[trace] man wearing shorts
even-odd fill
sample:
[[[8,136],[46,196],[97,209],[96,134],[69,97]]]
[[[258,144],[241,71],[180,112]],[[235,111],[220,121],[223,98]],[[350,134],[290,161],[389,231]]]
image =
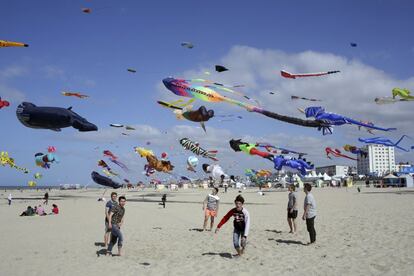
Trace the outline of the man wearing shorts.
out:
[[[207,226],[208,218],[210,217],[211,222],[210,223],[210,227],[209,231],[211,231],[213,227],[214,223],[214,218],[217,216],[219,208],[219,197],[217,196],[218,190],[218,188],[213,188],[212,192],[213,193],[208,195],[205,199],[203,203],[203,210],[205,214],[204,222],[203,227],[203,231],[205,231]]]
[[[295,191],[295,187],[292,183],[292,185],[289,185],[288,189],[289,191],[288,199],[287,212],[287,220],[290,228],[290,232],[288,233],[295,233],[297,229],[295,220],[297,217],[298,212],[297,203],[297,194]]]
[[[111,195],[111,200],[110,200],[106,203],[105,210],[105,228],[104,241],[105,247],[107,247],[109,242],[109,238],[111,233],[111,229],[109,227],[109,218],[110,212],[113,206],[118,204],[117,201],[117,194],[116,192],[112,192]]]

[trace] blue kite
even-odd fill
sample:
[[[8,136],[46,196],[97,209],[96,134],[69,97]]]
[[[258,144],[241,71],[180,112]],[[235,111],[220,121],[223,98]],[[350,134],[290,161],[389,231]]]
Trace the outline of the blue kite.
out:
[[[280,155],[275,157],[274,158],[273,160],[274,164],[274,168],[277,170],[281,170],[283,166],[284,167],[290,167],[290,168],[298,170],[301,175],[304,176],[306,175],[306,169],[311,170],[315,167],[304,159],[297,159],[288,157],[286,156]]]
[[[316,121],[330,125],[322,128],[323,132],[323,135],[332,134],[332,126],[336,125],[338,126],[346,124],[352,124],[370,129],[386,131],[396,130],[396,128],[386,128],[378,127],[372,124],[368,124],[334,113],[326,112],[324,108],[319,106],[312,106],[314,107],[309,107],[304,110],[298,109],[304,113],[307,118],[314,117]]]
[[[380,144],[386,146],[395,147],[406,152],[409,152],[410,150],[398,146],[401,141],[406,137],[410,138],[409,136],[405,135],[403,135],[398,141],[394,143],[390,139],[383,137],[364,138],[359,138],[358,140],[361,142],[369,144]],[[414,146],[411,146],[411,149],[414,149]]]

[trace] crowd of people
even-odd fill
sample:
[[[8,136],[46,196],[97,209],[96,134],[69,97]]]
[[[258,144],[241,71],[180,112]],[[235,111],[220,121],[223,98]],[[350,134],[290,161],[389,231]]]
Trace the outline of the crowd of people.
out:
[[[123,195],[117,199],[117,192],[111,192],[111,199],[105,204],[105,226],[104,245],[107,250],[107,255],[112,255],[112,249],[117,242],[118,248],[118,256],[122,255],[123,240],[124,240],[121,230],[124,220],[126,199]],[[244,206],[245,199],[239,194],[234,201],[235,207],[229,210],[222,218],[215,229],[216,235],[223,225],[233,216],[233,244],[238,256],[242,256],[245,250],[250,228],[250,216],[248,211]],[[303,190],[305,194],[303,206],[303,210],[302,220],[306,221],[306,226],[309,233],[310,241],[307,245],[315,244],[316,240],[315,222],[316,214],[316,200],[311,192],[312,188],[311,184],[305,182]],[[218,195],[219,189],[214,187],[211,193],[207,195],[203,202],[202,208],[204,215],[203,231],[213,231],[215,219],[218,215],[220,199]],[[290,185],[288,188],[287,219],[291,234],[295,234],[297,231],[296,219],[298,215],[299,203],[295,185]],[[162,198],[162,203],[159,203],[165,208],[166,195],[164,194]],[[207,226],[210,218],[209,230]]]
[[[44,196],[43,201],[42,203],[36,206],[35,204],[34,208],[31,206],[27,206],[26,210],[21,213],[20,216],[32,216],[39,215],[37,216],[55,215],[59,214],[59,208],[56,204],[52,204],[52,207],[49,213],[46,211],[45,207],[48,206],[49,196],[50,195],[46,192]],[[9,201],[9,206],[11,203],[11,194],[10,194],[8,199]]]

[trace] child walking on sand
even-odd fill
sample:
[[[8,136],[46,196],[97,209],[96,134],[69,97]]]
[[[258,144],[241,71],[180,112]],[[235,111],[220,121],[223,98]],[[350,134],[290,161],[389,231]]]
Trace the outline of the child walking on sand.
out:
[[[203,203],[203,210],[205,214],[204,222],[203,227],[203,231],[206,231],[207,221],[208,223],[208,219],[210,216],[210,227],[209,231],[213,230],[214,222],[214,218],[217,216],[219,208],[219,202],[220,198],[217,196],[218,190],[218,188],[213,188],[212,192],[213,193],[208,195],[205,199]]]
[[[239,257],[243,254],[245,249],[250,226],[250,220],[249,213],[246,208],[243,208],[244,198],[240,195],[238,195],[235,200],[235,208],[232,209],[222,218],[215,231],[217,234],[222,225],[224,225],[233,215],[234,219],[233,224],[234,225],[233,236],[233,243]]]

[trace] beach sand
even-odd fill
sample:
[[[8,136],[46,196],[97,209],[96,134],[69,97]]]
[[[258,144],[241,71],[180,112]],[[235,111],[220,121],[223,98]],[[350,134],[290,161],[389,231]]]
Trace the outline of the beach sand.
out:
[[[210,190],[193,189],[168,192],[166,209],[158,204],[163,192],[156,192],[151,189],[140,191],[117,190],[118,194],[127,196],[125,223],[122,230],[125,238],[123,257],[98,255],[104,251],[100,245],[103,241],[104,227],[104,203],[96,201],[102,194],[103,190],[51,191],[49,205],[46,209],[49,213],[53,202],[60,207],[60,215],[25,217],[18,216],[29,205],[34,206],[40,203],[45,191],[12,191],[14,200],[11,206],[7,205],[8,192],[0,191],[1,242],[0,261],[0,275],[106,275],[110,274],[125,275],[233,275],[342,275],[414,275],[414,189],[385,189],[363,188],[360,194],[355,188],[316,188],[312,191],[316,199],[318,213],[315,223],[317,242],[311,246],[304,246],[309,240],[305,224],[301,219],[304,195],[303,191],[299,191],[298,234],[290,234],[286,219],[287,192],[274,190],[260,196],[255,189],[244,190],[242,194],[251,217],[251,228],[245,255],[240,258],[234,258],[235,251],[232,244],[232,220],[225,224],[218,234],[211,232],[199,232],[203,222],[202,201]],[[221,204],[217,222],[233,205],[237,190],[230,189],[226,194],[220,189]],[[111,190],[107,190],[104,198],[108,198]]]

